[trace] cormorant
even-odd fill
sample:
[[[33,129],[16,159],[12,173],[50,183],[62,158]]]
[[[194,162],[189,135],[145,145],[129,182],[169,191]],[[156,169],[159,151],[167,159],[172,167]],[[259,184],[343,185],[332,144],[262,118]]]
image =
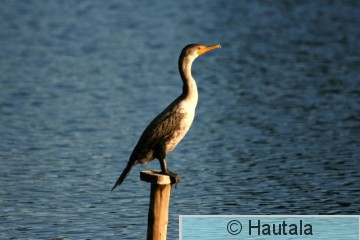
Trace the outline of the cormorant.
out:
[[[165,159],[166,155],[173,150],[186,134],[192,124],[195,114],[195,110],[198,100],[198,95],[197,86],[195,81],[191,74],[191,67],[193,62],[197,57],[206,52],[221,47],[219,44],[210,46],[208,46],[197,44],[190,44],[183,49],[179,58],[178,64],[179,70],[183,84],[183,90],[181,95],[177,98],[156,117],[147,127],[141,136],[131,155],[127,165],[112,189],[112,191],[123,182],[129,173],[132,167],[138,163],[145,164],[157,158],[160,162],[162,173],[168,175],[174,179],[176,183],[179,181],[178,175],[169,171]]]

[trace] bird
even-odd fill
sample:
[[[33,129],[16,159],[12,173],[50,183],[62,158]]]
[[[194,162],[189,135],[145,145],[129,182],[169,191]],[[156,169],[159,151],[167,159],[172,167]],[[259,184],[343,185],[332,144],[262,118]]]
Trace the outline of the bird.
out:
[[[178,67],[183,84],[182,93],[158,115],[151,121],[144,131],[136,144],[125,168],[111,190],[112,191],[121,184],[131,171],[132,167],[138,164],[145,164],[155,159],[160,160],[161,174],[169,175],[176,184],[180,181],[177,174],[169,171],[165,158],[177,145],[183,138],[188,131],[195,117],[195,111],[198,100],[198,92],[196,83],[191,73],[192,63],[197,57],[207,52],[222,47],[218,44],[208,46],[200,44],[189,44],[182,49],[178,62]]]

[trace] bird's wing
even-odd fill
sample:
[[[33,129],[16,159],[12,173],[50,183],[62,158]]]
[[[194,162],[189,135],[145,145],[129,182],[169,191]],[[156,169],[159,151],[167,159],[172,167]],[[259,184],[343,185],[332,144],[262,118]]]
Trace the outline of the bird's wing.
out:
[[[170,105],[151,122],[144,131],[135,147],[129,161],[149,162],[155,158],[154,153],[155,155],[154,149],[157,144],[162,143],[168,139],[174,132],[180,128],[180,122],[183,114],[175,108],[171,108],[171,105]]]

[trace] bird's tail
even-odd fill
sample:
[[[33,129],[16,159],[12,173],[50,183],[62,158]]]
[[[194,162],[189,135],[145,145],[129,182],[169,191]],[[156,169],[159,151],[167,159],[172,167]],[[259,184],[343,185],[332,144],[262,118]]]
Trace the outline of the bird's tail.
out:
[[[127,177],[130,172],[131,168],[132,168],[133,164],[129,162],[126,167],[123,171],[122,173],[115,184],[111,190],[112,191],[121,184],[126,177]]]

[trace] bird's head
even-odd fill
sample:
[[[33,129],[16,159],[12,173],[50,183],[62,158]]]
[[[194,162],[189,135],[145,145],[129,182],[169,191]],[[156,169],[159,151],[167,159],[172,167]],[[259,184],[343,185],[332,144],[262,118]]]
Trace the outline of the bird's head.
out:
[[[190,44],[183,48],[181,55],[184,57],[189,57],[193,59],[205,53],[214,49],[220,48],[222,47],[218,44],[210,46],[207,46],[199,44]]]

